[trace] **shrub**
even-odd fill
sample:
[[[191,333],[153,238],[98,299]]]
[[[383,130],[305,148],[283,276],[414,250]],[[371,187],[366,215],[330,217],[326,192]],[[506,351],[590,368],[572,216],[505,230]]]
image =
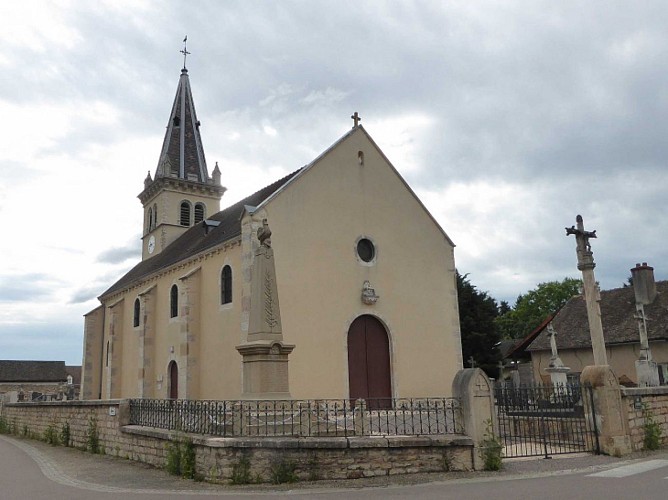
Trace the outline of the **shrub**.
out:
[[[181,475],[181,458],[180,445],[179,441],[171,441],[167,446],[166,467],[167,473],[174,475]]]
[[[54,446],[60,444],[59,436],[54,423],[50,423],[44,432],[43,438],[45,442]]]
[[[196,454],[194,445],[191,439],[184,439],[181,444],[181,476],[188,479],[195,479],[196,475]]]
[[[233,464],[232,471],[231,480],[231,484],[237,485],[244,484],[250,484],[252,481],[250,459],[246,456],[242,456],[237,462]]]
[[[270,472],[270,479],[273,484],[291,483],[296,482],[298,478],[295,472],[296,466],[294,462],[281,459],[276,461],[271,465]]]
[[[69,422],[66,422],[62,425],[60,435],[60,439],[62,443],[65,447],[70,447],[71,435]]]
[[[100,443],[98,430],[97,423],[97,419],[94,417],[89,417],[88,424],[86,444],[86,449],[92,453],[97,454],[101,453]]]
[[[9,424],[4,416],[0,416],[0,434],[9,434],[10,432],[10,428]]]
[[[649,408],[647,404],[643,404],[643,412],[644,422],[643,426],[644,434],[644,438],[643,442],[645,450],[655,450],[659,449],[661,442],[662,430],[660,424],[655,420],[655,416]]]
[[[499,439],[495,436],[491,420],[487,420],[487,429],[483,439],[479,444],[481,456],[483,458],[485,470],[492,471],[497,471],[501,469],[502,465],[503,447]]]
[[[176,439],[167,445],[167,451],[166,468],[169,473],[173,475],[178,475],[188,479],[194,479],[197,477],[196,470],[196,454],[194,445],[191,439]]]

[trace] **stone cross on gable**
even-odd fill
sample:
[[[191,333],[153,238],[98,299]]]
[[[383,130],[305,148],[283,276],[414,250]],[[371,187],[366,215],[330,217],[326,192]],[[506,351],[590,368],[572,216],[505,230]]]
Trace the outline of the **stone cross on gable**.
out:
[[[476,363],[475,360],[472,355],[471,355],[468,360],[471,368],[475,368],[476,367]]]
[[[361,121],[361,117],[359,115],[357,111],[355,111],[353,115],[352,114],[351,119],[353,119],[354,123],[354,128],[358,127],[359,122]]]

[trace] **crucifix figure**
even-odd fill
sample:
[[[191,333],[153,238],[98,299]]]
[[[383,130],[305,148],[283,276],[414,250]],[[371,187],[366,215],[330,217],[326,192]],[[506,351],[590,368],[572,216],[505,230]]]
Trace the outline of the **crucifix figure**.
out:
[[[585,231],[584,228],[583,219],[581,215],[576,216],[577,230],[574,225],[570,228],[566,228],[566,235],[576,235],[576,237],[578,264],[578,269],[582,270],[585,267],[595,267],[593,260],[593,255],[589,238],[596,238],[596,231]]]
[[[598,286],[595,279],[594,272],[595,265],[589,239],[596,238],[596,231],[585,231],[582,216],[578,214],[576,218],[577,227],[566,228],[566,235],[575,235],[576,239],[577,267],[582,273],[584,286],[584,292],[594,360],[594,365],[607,365],[607,357],[603,333],[599,300],[600,296]]]
[[[353,115],[351,117],[354,121],[354,127],[352,128],[356,128],[361,120],[361,117],[359,116],[357,111],[355,111]]]
[[[186,35],[183,41],[184,45],[184,48],[180,51],[184,56],[184,64],[183,69],[186,69],[186,57],[191,53],[187,51],[187,35]]]

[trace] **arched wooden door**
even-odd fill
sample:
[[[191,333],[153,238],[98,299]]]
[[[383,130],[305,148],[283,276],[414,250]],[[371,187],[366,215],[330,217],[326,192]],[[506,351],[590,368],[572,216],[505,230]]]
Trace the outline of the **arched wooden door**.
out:
[[[391,382],[389,340],[386,330],[379,320],[369,315],[364,315],[355,319],[351,325],[348,334],[348,366],[350,398],[368,400],[369,409],[390,408],[392,395]]]
[[[178,367],[176,361],[171,361],[168,368],[169,376],[169,399],[178,399]]]

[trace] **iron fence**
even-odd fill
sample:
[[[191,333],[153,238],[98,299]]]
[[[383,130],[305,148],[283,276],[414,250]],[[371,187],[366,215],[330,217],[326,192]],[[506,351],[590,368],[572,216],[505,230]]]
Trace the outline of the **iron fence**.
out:
[[[573,384],[517,387],[500,384],[495,387],[495,396],[500,438],[504,447],[503,453],[505,457],[543,456],[547,458],[553,455],[583,452],[599,453],[598,435],[595,415],[586,415],[585,405],[593,412],[591,387]]]
[[[371,436],[463,434],[458,399],[451,398],[389,399],[384,397],[382,401],[368,400],[248,400],[230,401],[130,399],[130,424],[193,433],[225,437],[326,436]]]

